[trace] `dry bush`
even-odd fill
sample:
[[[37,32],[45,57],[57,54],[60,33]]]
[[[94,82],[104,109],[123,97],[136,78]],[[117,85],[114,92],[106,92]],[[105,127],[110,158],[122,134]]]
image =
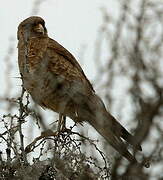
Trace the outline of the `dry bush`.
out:
[[[15,99],[0,99],[10,104],[10,111],[16,109],[14,113],[4,114],[1,120],[1,126],[4,126],[3,131],[0,135],[1,140],[1,144],[3,144],[3,153],[1,150],[0,159],[0,175],[1,179],[58,179],[91,179],[104,178],[109,177],[110,167],[108,161],[103,152],[99,150],[94,141],[73,130],[74,127],[70,127],[70,129],[64,129],[60,132],[51,130],[44,127],[44,131],[29,144],[25,147],[25,138],[26,134],[22,124],[24,124],[31,119],[35,120],[39,130],[43,118],[40,114],[36,113],[35,110],[29,107],[30,102],[29,100],[29,96],[22,87],[21,96]],[[81,145],[85,143],[85,142],[89,143],[89,146],[93,146],[94,150],[98,151],[102,158],[105,166],[101,165],[98,160],[91,156],[86,156],[82,151]],[[40,153],[36,153],[35,157],[29,157],[28,154],[36,151]]]

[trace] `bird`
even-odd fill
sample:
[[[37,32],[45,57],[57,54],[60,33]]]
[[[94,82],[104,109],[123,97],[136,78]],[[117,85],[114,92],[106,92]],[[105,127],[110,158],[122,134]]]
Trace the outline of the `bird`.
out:
[[[128,144],[130,144],[133,149],[137,151],[142,151],[140,144],[136,142],[134,136],[116,120],[106,108],[102,100],[96,93],[92,85],[86,76],[75,57],[66,49],[56,41],[52,39],[48,36],[47,28],[45,26],[45,21],[40,16],[30,16],[24,20],[19,24],[17,33],[18,43],[18,63],[20,74],[22,78],[23,86],[31,96],[35,103],[46,109],[49,109],[71,119],[76,123],[88,122],[100,135],[102,135],[107,142],[126,159],[131,162],[138,163],[136,159],[128,149]]]

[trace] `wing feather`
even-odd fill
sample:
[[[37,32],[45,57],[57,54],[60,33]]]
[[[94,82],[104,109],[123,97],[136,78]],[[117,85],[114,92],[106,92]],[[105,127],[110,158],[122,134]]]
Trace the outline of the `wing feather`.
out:
[[[72,72],[77,73],[74,75],[80,76],[80,78],[84,79],[87,83],[90,89],[94,92],[93,86],[92,85],[88,79],[87,78],[82,69],[80,65],[72,54],[56,41],[50,38],[49,37],[48,49],[51,49],[51,53],[53,54],[53,52],[58,54],[59,55],[63,57],[64,58],[59,58],[60,61],[58,64],[58,67],[60,62],[60,65],[60,66],[64,66],[65,67],[61,67],[59,68],[68,72],[69,71],[71,71],[71,75],[74,73]],[[64,62],[61,61],[63,60]]]

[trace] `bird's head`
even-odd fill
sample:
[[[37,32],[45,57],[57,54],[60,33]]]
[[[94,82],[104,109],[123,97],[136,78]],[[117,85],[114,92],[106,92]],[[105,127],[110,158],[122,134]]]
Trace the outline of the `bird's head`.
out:
[[[23,21],[19,24],[18,29],[17,35],[18,41],[21,37],[26,41],[31,37],[46,37],[47,35],[47,30],[45,26],[45,21],[40,17],[36,16],[32,16],[28,18]]]

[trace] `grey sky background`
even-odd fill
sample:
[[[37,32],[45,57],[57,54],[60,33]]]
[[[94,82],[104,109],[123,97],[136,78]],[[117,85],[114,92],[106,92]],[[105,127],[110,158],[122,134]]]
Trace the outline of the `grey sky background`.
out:
[[[12,62],[13,68],[11,74],[9,74],[9,78],[14,82],[14,92],[18,92],[21,81],[13,77],[19,76],[19,72],[17,62],[17,39],[16,35],[18,26],[21,21],[28,17],[32,15],[37,15],[41,16],[45,20],[48,33],[50,37],[56,40],[72,53],[77,59],[81,65],[89,80],[93,80],[96,72],[95,67],[93,60],[94,52],[94,47],[100,24],[102,23],[102,14],[100,10],[101,6],[107,8],[108,12],[116,16],[117,12],[117,7],[118,5],[115,0],[46,0],[41,3],[38,14],[31,14],[33,7],[34,0],[6,0],[1,2],[0,13],[1,30],[0,37],[0,78],[1,88],[0,95],[3,95],[4,93],[6,81],[4,78],[4,73],[7,69],[6,64],[4,61],[7,54],[8,47],[11,43],[11,37],[12,39],[12,43],[14,48],[14,52],[10,60]],[[84,46],[84,57],[80,58],[81,51]],[[127,125],[127,122],[122,122],[125,126]],[[121,93],[121,89],[118,89],[117,92]],[[122,80],[122,87],[124,83]],[[52,113],[48,111],[48,113]]]

